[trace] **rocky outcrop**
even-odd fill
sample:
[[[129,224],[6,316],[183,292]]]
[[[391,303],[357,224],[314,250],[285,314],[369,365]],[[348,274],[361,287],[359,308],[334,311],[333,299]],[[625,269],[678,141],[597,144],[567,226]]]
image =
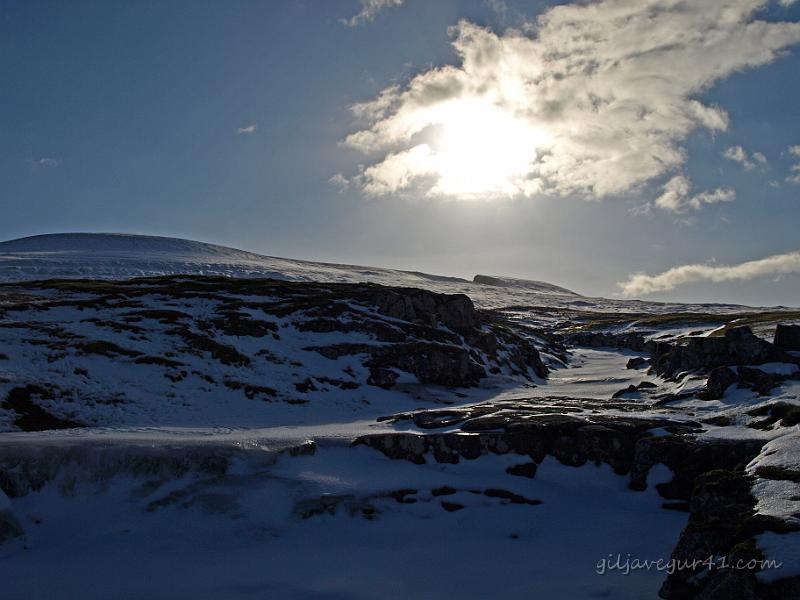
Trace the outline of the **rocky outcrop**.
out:
[[[800,325],[796,324],[778,324],[774,336],[774,344],[776,348],[785,351],[800,351]]]
[[[781,520],[756,514],[751,488],[754,479],[744,471],[744,466],[760,452],[764,439],[719,439],[696,436],[698,423],[642,416],[606,416],[593,412],[592,400],[570,399],[569,412],[564,398],[559,412],[552,403],[557,399],[532,398],[527,401],[499,401],[463,407],[402,413],[382,419],[389,422],[411,421],[421,430],[374,434],[359,437],[353,445],[367,445],[389,457],[421,464],[430,460],[447,463],[472,460],[488,454],[520,454],[529,458],[507,468],[509,475],[535,478],[538,464],[548,455],[565,465],[580,466],[589,462],[609,464],[617,474],[628,474],[631,490],[645,490],[650,469],[662,463],[674,474],[671,480],[654,486],[668,508],[689,511],[690,517],[671,556],[678,566],[667,578],[659,594],[665,599],[709,600],[781,598],[799,586],[792,578],[765,585],[755,578],[761,556],[753,537],[767,531],[783,533],[796,528]],[[720,568],[720,565],[747,564],[754,559],[755,568]],[[716,561],[709,571],[708,560]]]
[[[683,372],[692,371],[707,372],[720,366],[755,365],[776,361],[791,361],[790,357],[770,343],[754,335],[748,326],[730,328],[721,337],[691,337],[676,343],[668,342],[658,342],[651,345],[651,350],[653,370],[660,375],[671,377]]]
[[[410,421],[428,433],[402,432],[374,434],[359,437],[353,444],[369,446],[394,459],[403,459],[420,464],[432,459],[437,462],[457,463],[462,459],[474,459],[483,455],[512,453],[528,456],[537,464],[549,455],[570,466],[579,466],[590,462],[607,463],[619,474],[631,473],[632,485],[641,486],[640,480],[657,461],[655,452],[646,452],[638,447],[651,438],[650,430],[657,428],[687,435],[699,427],[696,422],[634,416],[610,416],[593,413],[595,402],[571,399],[574,407],[568,412],[548,404],[551,399],[546,398],[527,401],[501,401],[463,407],[402,413],[381,419],[390,422]],[[701,466],[714,461],[712,454],[708,461],[695,463]],[[446,427],[448,432],[442,433],[435,431]],[[683,460],[692,452],[687,450]]]
[[[365,363],[370,370],[369,384],[385,388],[392,388],[398,376],[394,369],[411,373],[423,384],[435,384],[454,387],[467,387],[477,385],[482,378],[486,377],[486,371],[470,354],[466,349],[450,345],[418,343],[411,343],[376,349],[369,360]]]
[[[606,347],[624,349],[628,349],[640,352],[646,350],[646,342],[643,334],[636,332],[618,333],[586,331],[581,331],[565,335],[565,339],[570,345],[588,347]]]
[[[463,294],[442,294],[414,288],[377,289],[370,299],[377,307],[378,312],[386,316],[410,322],[418,322],[428,326],[435,327],[440,323],[454,331],[466,331],[478,327],[480,323],[480,319],[470,298]]]
[[[753,478],[741,469],[715,469],[697,476],[692,489],[689,519],[670,558],[680,567],[669,574],[658,595],[668,600],[700,599],[705,600],[756,600],[764,598],[788,598],[797,596],[784,594],[793,587],[797,591],[800,577],[767,584],[759,582],[756,577],[764,557],[756,545],[754,536],[769,531],[780,533],[800,529],[775,518],[757,514],[755,510],[756,501],[751,492]]]
[[[705,389],[698,394],[701,399],[710,400],[721,399],[729,387],[735,384],[739,388],[751,389],[761,396],[767,396],[771,394],[773,389],[789,379],[797,379],[800,375],[800,371],[793,374],[766,372],[756,367],[740,366],[735,368],[725,367],[717,367],[710,372]]]
[[[536,346],[544,344],[541,334],[493,312],[477,310],[468,296],[373,284],[302,282],[193,276],[174,276],[118,281],[64,281],[34,282],[0,287],[0,344],[5,354],[4,371],[14,376],[15,387],[2,390],[0,405],[8,411],[0,422],[0,428],[42,430],[93,425],[104,420],[114,404],[126,404],[133,389],[162,398],[166,382],[169,401],[186,407],[203,394],[230,394],[241,399],[302,404],[331,391],[370,385],[388,389],[401,380],[456,388],[476,386],[488,376],[514,377],[529,382],[549,374]],[[98,358],[122,368],[95,368]],[[33,375],[28,367],[31,363],[49,365]],[[332,362],[313,358],[309,352],[315,352]]]

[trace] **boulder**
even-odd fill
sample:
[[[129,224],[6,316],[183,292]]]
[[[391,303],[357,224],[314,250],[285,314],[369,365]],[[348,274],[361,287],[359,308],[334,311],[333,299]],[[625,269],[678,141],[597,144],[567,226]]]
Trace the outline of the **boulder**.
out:
[[[649,360],[643,357],[635,357],[628,360],[626,364],[626,369],[638,369],[643,368],[649,364]]]
[[[703,399],[712,400],[722,398],[728,387],[739,381],[739,377],[733,370],[725,366],[714,368],[710,373],[707,382],[705,391],[700,394]]]
[[[774,346],[779,349],[785,351],[800,351],[800,325],[792,324],[778,324],[776,328],[774,339]]]

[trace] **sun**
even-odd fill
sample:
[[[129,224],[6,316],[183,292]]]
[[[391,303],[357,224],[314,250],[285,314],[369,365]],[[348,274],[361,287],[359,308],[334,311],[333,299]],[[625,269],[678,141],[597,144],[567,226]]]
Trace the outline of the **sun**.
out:
[[[537,156],[536,142],[543,138],[527,121],[486,100],[480,99],[460,99],[442,105],[437,109],[438,134],[433,144],[430,166],[437,179],[433,193],[463,199],[489,198],[518,195],[522,192]]]

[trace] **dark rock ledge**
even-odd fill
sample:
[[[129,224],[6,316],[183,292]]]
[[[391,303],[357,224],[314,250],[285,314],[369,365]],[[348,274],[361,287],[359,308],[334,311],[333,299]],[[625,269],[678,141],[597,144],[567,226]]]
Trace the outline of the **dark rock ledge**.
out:
[[[674,473],[671,481],[655,485],[667,508],[690,511],[690,519],[671,556],[677,560],[701,560],[713,555],[730,561],[760,556],[753,537],[768,530],[783,534],[794,528],[781,520],[755,514],[755,500],[750,493],[752,480],[743,467],[758,454],[765,441],[760,439],[713,439],[697,437],[701,426],[693,421],[633,414],[636,408],[623,415],[597,414],[595,400],[537,398],[391,415],[382,420],[392,422],[412,421],[422,432],[398,432],[364,435],[355,440],[352,445],[366,445],[393,459],[404,459],[421,465],[429,460],[447,463],[476,459],[487,454],[519,454],[529,460],[508,468],[509,475],[535,477],[537,467],[548,454],[567,466],[580,466],[589,462],[609,464],[617,474],[628,475],[631,490],[645,490],[651,467],[662,463]],[[704,578],[701,567],[677,571],[666,579],[661,591],[662,598],[715,600],[799,597],[800,578],[785,579],[768,585],[757,582],[755,571],[716,570]],[[436,431],[448,427],[448,432]]]

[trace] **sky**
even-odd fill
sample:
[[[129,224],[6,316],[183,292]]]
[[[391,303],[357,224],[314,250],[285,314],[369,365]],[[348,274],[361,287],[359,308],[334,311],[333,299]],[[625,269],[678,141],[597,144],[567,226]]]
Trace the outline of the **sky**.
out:
[[[0,4],[0,239],[69,231],[123,232],[186,237],[276,256],[398,268],[467,277],[478,273],[544,280],[593,296],[800,306],[800,57],[800,0],[608,0],[557,2],[530,0],[170,0],[163,2],[4,0]]]

